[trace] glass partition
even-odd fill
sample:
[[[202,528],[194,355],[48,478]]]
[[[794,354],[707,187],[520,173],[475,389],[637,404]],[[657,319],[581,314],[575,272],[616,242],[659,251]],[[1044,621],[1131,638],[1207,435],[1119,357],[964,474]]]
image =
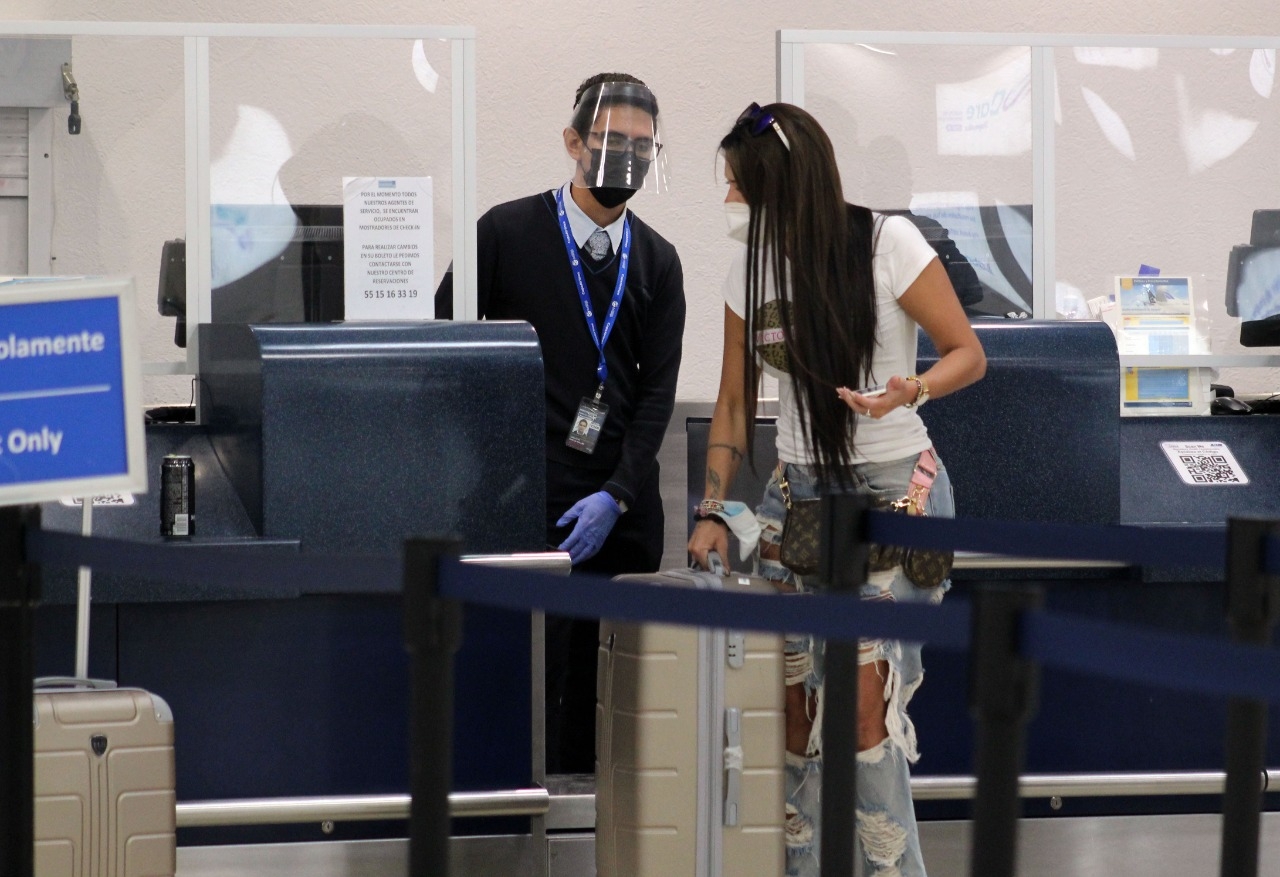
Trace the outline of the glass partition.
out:
[[[210,319],[220,322],[300,322],[352,317],[343,304],[345,268],[359,269],[369,281],[361,295],[401,297],[387,315],[431,316],[432,296],[453,255],[452,54],[447,40],[219,37],[209,44]],[[344,180],[374,177],[389,197],[365,198],[344,207]],[[390,243],[382,231],[411,227],[395,221],[411,214],[415,233]],[[355,253],[361,261],[344,267],[344,253]],[[419,203],[408,205],[410,187]]]
[[[185,237],[185,123],[183,70],[184,44],[181,36],[83,35],[72,38],[73,73],[80,93],[81,133],[72,136],[68,130],[69,103],[53,109],[50,144],[52,212],[51,273],[59,275],[131,275],[135,283],[138,335],[144,361],[176,360],[184,353],[175,344],[175,317],[160,314],[158,297],[164,242]],[[189,400],[191,377],[149,375],[144,378],[144,402]]]
[[[1033,200],[1031,50],[1024,46],[916,45],[820,42],[805,46],[803,64],[804,95],[796,99],[819,120],[834,142],[847,198],[881,212],[907,214],[941,253],[961,299],[974,314],[1032,313],[1032,204]]]
[[[453,264],[455,313],[475,315],[475,212],[474,31],[466,27],[283,25],[84,21],[80,22],[0,22],[0,37],[69,38],[82,130],[68,132],[70,104],[33,110],[29,138],[32,158],[29,231],[51,255],[49,266],[35,265],[32,273],[130,275],[135,279],[146,404],[187,402],[198,365],[196,325],[211,320],[286,322],[360,318],[421,319],[431,316],[434,290]],[[414,299],[417,308],[352,315],[344,302],[352,217],[344,213],[344,181],[370,217],[358,227],[362,293],[373,299]],[[37,162],[49,157],[48,173]]]
[[[881,211],[909,209],[955,245],[982,282],[983,300],[969,312],[994,316],[1027,313],[1038,318],[1103,319],[1117,330],[1128,403],[1142,409],[1148,397],[1166,414],[1206,409],[1211,379],[1270,392],[1276,374],[1255,368],[1280,366],[1280,175],[1274,168],[1280,146],[1275,37],[1197,37],[818,31],[780,31],[778,43],[779,95],[809,108],[834,135],[849,198]]]
[[[1082,301],[1116,293],[1116,278],[1149,273],[1186,278],[1194,330],[1186,341],[1172,337],[1141,352],[1240,354],[1258,352],[1240,345],[1241,319],[1280,314],[1280,266],[1269,266],[1240,248],[1264,245],[1268,230],[1280,224],[1266,216],[1280,217],[1280,176],[1275,167],[1280,150],[1280,97],[1275,94],[1275,49],[1215,48],[1209,45],[1191,48],[1155,47],[1060,48],[1055,51],[1058,108],[1055,158],[1057,178],[1057,301]],[[1181,303],[1162,298],[1158,287],[1122,303],[1122,319],[1181,308]],[[1236,298],[1247,272],[1254,274],[1255,293]],[[1280,331],[1270,343],[1280,345]],[[1253,230],[1255,214],[1262,227]]]

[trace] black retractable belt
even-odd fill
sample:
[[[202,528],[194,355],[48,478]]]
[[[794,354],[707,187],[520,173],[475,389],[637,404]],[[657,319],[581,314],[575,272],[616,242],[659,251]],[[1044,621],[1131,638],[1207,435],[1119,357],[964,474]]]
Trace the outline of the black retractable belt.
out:
[[[409,877],[449,877],[448,845],[450,832],[449,799],[451,783],[454,688],[454,656],[461,642],[461,606],[456,602],[439,597],[439,565],[442,558],[459,554],[460,544],[455,541],[414,539],[405,543],[404,570],[404,610],[406,646],[411,656],[410,775],[411,802],[409,832]]]
[[[1264,701],[1234,697],[1228,703],[1226,750],[1226,782],[1224,791],[1221,866],[1221,877],[1255,877],[1258,872],[1259,838],[1266,742],[1267,705]],[[1262,520],[1228,519],[1228,553],[1226,566],[1227,612],[1233,639],[1240,643],[1265,645],[1269,642],[1280,612],[1280,578],[1265,573],[1265,550],[1268,536],[1280,531],[1278,523]]]
[[[37,506],[0,508],[0,706],[0,810],[0,874],[31,877],[34,867],[34,774],[32,700],[33,681],[32,636],[32,608],[39,596],[39,568],[27,563],[25,541],[27,529],[40,527],[40,510]]]
[[[970,708],[976,725],[975,752],[976,793],[973,808],[972,842],[969,874],[975,877],[1012,877],[1016,872],[1017,823],[1020,813],[1019,780],[1025,757],[1025,727],[1036,706],[1039,674],[1038,666],[1020,654],[1021,620],[1026,610],[1040,607],[1044,595],[1039,589],[984,586],[975,591],[974,600],[970,688]]]
[[[822,832],[820,877],[853,877],[857,858],[857,832],[837,828],[856,825],[856,771],[857,757],[858,652],[857,631],[851,631],[849,638],[826,643],[822,738],[821,742],[823,763],[821,807]],[[854,494],[833,494],[823,498],[823,526],[820,539],[821,579],[832,592],[856,593],[865,581],[869,548],[866,538],[866,513],[871,507],[868,498]]]

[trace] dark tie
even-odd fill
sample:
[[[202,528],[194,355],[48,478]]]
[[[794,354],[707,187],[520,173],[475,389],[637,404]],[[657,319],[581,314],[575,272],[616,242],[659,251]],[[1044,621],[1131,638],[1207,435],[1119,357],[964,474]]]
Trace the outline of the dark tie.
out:
[[[611,247],[611,243],[608,233],[603,229],[597,228],[588,239],[585,246],[586,250],[593,260],[598,261],[605,260],[609,255]]]

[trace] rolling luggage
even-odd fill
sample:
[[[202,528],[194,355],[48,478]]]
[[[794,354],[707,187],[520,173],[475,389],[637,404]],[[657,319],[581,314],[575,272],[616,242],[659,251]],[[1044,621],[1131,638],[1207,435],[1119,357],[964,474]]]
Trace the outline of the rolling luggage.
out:
[[[784,869],[784,667],[781,636],[676,626],[618,623],[601,620],[597,694],[596,847],[597,877],[669,877],[676,874],[697,877],[777,877]],[[774,594],[772,583],[758,577],[677,569],[656,574],[619,576],[618,581],[648,582],[680,587],[724,588]]]
[[[173,720],[168,705],[160,698],[140,689],[117,688],[114,683],[95,680],[38,679],[34,698],[35,780],[35,877],[173,877],[176,867]]]
[[[114,682],[87,679],[91,570],[81,567],[78,582],[76,664],[77,677],[36,679],[34,697],[34,877],[173,877],[176,870],[176,806],[173,716],[165,700],[138,688],[118,688]],[[93,501],[82,501],[82,533],[90,535]]]

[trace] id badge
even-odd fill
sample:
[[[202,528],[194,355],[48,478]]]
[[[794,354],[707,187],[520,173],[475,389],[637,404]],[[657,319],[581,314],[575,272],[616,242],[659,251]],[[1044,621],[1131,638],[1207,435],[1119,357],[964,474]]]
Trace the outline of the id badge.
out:
[[[566,440],[566,445],[587,454],[593,453],[599,438],[601,428],[607,416],[608,406],[595,399],[584,397],[575,416],[570,432]]]

